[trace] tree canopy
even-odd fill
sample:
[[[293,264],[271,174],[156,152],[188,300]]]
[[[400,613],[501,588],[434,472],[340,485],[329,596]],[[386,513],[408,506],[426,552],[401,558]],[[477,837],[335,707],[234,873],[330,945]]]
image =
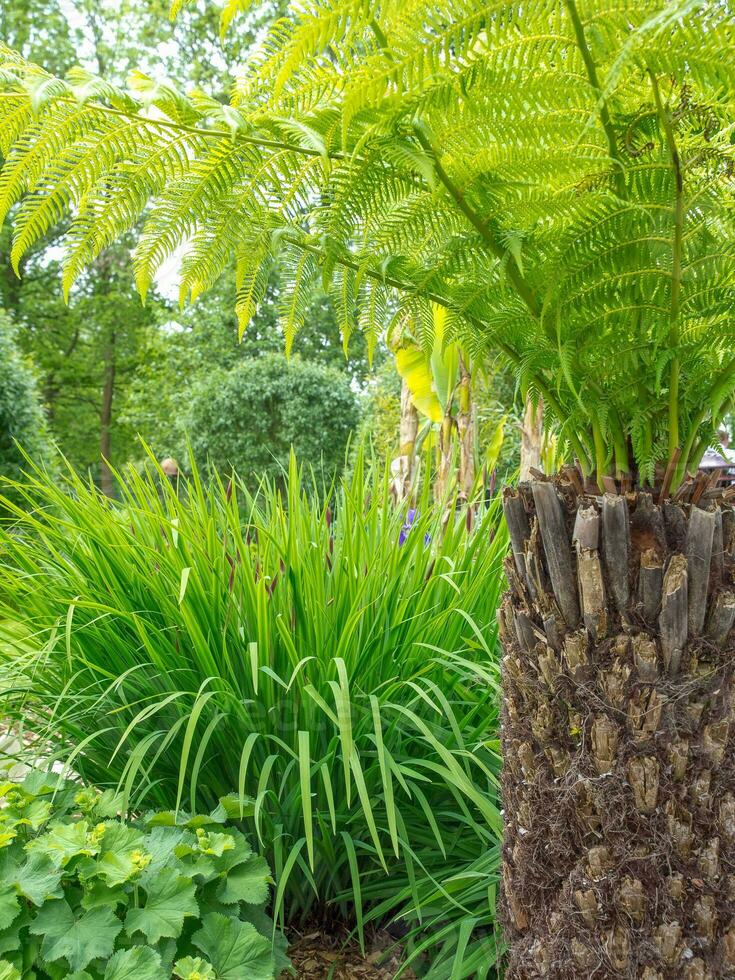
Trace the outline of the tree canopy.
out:
[[[235,258],[239,325],[244,331],[264,293],[275,263],[285,284],[280,316],[287,348],[303,323],[313,285],[329,288],[345,342],[359,325],[372,343],[391,315],[409,319],[430,346],[432,302],[448,308],[450,328],[478,353],[499,349],[514,365],[524,389],[542,398],[586,471],[653,481],[657,465],[678,480],[698,459],[735,390],[732,317],[735,280],[732,192],[733,12],[728,0],[617,0],[603,7],[594,0],[539,1],[525,4],[414,0],[309,0],[276,22],[259,52],[236,78],[229,105],[197,90],[185,95],[172,83],[134,73],[126,90],[76,68],[59,80],[5,50],[0,118],[6,162],[0,182],[0,214],[16,206],[13,263],[62,215],[71,214],[63,279],[67,290],[90,261],[147,213],[135,253],[136,284],[144,297],[162,263],[183,244],[181,300],[197,298]],[[223,9],[223,28],[230,27],[246,4],[232,0]]]
[[[166,273],[159,278],[165,293],[149,294],[144,308],[136,294],[130,273],[132,236],[124,236],[95,260],[75,284],[65,305],[59,274],[59,250],[53,246],[65,227],[64,220],[50,228],[21,259],[19,279],[10,267],[10,225],[0,230],[0,305],[8,310],[16,325],[16,344],[36,368],[39,392],[50,431],[66,458],[114,493],[114,480],[100,457],[110,460],[116,469],[129,459],[141,463],[145,455],[138,434],[160,455],[186,456],[186,416],[195,392],[237,360],[283,349],[283,338],[274,327],[280,292],[278,280],[272,275],[266,297],[243,342],[238,344],[233,302],[235,287],[231,268],[194,309],[176,310],[168,294]],[[61,0],[19,0],[0,9],[0,37],[28,58],[43,58],[46,67],[62,74],[78,61],[91,71],[104,70],[107,79],[122,81],[133,66],[169,73],[175,79],[186,77],[219,92],[226,92],[229,65],[245,56],[265,21],[273,19],[282,3],[258,2],[222,47],[217,36],[217,10],[203,3],[186,10],[174,25],[168,20],[163,0],[118,3],[111,0],[79,0],[71,11]],[[347,363],[333,315],[323,297],[315,301],[293,349],[310,359],[347,369],[360,386],[368,369],[364,341]]]

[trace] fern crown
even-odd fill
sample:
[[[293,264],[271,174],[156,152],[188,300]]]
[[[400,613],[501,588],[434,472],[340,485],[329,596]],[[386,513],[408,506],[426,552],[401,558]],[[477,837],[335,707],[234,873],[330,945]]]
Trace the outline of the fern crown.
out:
[[[1,216],[14,211],[13,263],[68,215],[64,285],[67,293],[85,266],[145,215],[135,254],[135,276],[143,297],[164,260],[183,245],[181,302],[205,291],[232,260],[238,269],[236,305],[242,331],[256,310],[275,262],[285,283],[281,316],[288,345],[302,323],[314,288],[331,293],[347,347],[351,331],[361,327],[373,343],[393,318],[411,322],[413,335],[432,345],[432,303],[447,309],[447,338],[460,338],[474,357],[499,354],[514,363],[523,391],[541,398],[586,471],[649,480],[670,461],[678,479],[697,462],[735,394],[735,237],[733,195],[734,20],[730,0],[534,0],[523,4],[469,0],[303,0],[278,22],[233,85],[230,105],[136,73],[124,91],[78,68],[58,80],[6,48],[0,52]],[[222,29],[234,30],[248,0],[228,0],[222,11]]]

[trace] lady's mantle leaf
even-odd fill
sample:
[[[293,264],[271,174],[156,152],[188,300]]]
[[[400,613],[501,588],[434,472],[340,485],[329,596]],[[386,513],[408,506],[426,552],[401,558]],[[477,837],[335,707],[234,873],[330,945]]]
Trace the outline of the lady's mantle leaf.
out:
[[[196,887],[192,881],[169,868],[164,868],[146,887],[147,896],[144,908],[130,909],[127,914],[125,924],[127,933],[131,936],[138,931],[142,932],[149,943],[156,943],[163,937],[175,938],[179,936],[186,916],[198,916],[199,910],[195,897]]]
[[[225,904],[230,904],[241,901],[253,904],[262,904],[267,901],[269,893],[269,886],[272,881],[267,861],[261,857],[254,857],[246,863],[232,869],[223,881],[217,893],[217,898]]]
[[[216,980],[216,975],[211,965],[200,957],[194,957],[188,956],[175,963],[173,970],[174,976],[183,980],[190,980],[194,975],[202,980]]]
[[[61,897],[62,893],[60,882],[63,875],[63,870],[56,867],[48,855],[35,853],[31,855],[26,864],[19,868],[13,877],[7,880],[16,885],[22,895],[38,906],[42,905],[46,899]]]
[[[15,919],[21,910],[15,890],[10,884],[2,884],[0,887],[0,929],[6,929]]]
[[[109,907],[96,908],[85,912],[77,919],[65,899],[45,904],[30,927],[30,933],[43,936],[42,951],[44,958],[52,962],[61,958],[66,958],[72,971],[81,970],[95,958],[108,958],[113,952],[116,937],[122,928],[122,924]]]
[[[126,825],[113,821],[105,823],[95,872],[102,877],[110,887],[123,884],[145,867],[147,859],[143,846],[144,838],[142,833]]]
[[[192,943],[203,952],[214,967],[218,980],[243,980],[244,976],[251,980],[272,980],[274,971],[271,944],[249,923],[243,922],[218,913],[211,913],[204,917],[203,927],[192,936]]]
[[[159,955],[152,948],[145,946],[137,946],[130,949],[119,951],[108,961],[103,980],[167,980],[167,975],[163,968]]]
[[[100,846],[88,837],[88,823],[82,820],[76,823],[54,823],[48,832],[32,840],[27,846],[26,851],[46,855],[59,867],[65,866],[72,857],[79,855],[90,856],[97,853]]]

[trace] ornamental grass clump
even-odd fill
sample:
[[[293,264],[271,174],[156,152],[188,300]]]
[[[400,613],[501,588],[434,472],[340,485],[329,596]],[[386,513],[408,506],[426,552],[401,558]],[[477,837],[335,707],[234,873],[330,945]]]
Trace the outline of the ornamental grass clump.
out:
[[[2,668],[6,715],[22,723],[32,754],[58,758],[88,782],[120,792],[125,810],[161,807],[200,813],[234,792],[240,801],[240,817],[275,871],[275,916],[292,921],[314,917],[330,904],[363,935],[365,917],[404,918],[409,952],[427,953],[437,977],[495,961],[491,903],[499,857],[496,614],[506,541],[495,504],[471,526],[464,515],[447,519],[425,499],[403,537],[404,515],[391,507],[387,478],[372,478],[359,458],[352,478],[320,503],[292,461],[285,496],[266,485],[254,496],[237,481],[204,483],[196,471],[177,491],[157,471],[120,477],[122,501],[113,504],[71,471],[56,485],[37,473],[22,490],[26,509],[15,508],[16,526],[1,533],[0,618],[6,620]]]

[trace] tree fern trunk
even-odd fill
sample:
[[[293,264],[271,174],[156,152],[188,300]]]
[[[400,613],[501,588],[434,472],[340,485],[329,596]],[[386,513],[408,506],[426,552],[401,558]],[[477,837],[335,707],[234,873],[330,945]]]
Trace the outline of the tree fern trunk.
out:
[[[451,410],[451,406],[448,406],[439,429],[436,456],[436,475],[434,489],[435,498],[439,503],[444,502],[452,481],[452,462],[453,450],[452,439],[455,423]]]
[[[709,980],[735,976],[735,692],[733,677],[735,598],[735,517],[731,508],[701,499],[699,504],[654,503],[650,494],[587,496],[568,486],[537,482],[506,493],[504,504],[514,550],[508,564],[510,587],[500,611],[505,702],[503,721],[505,834],[503,880],[503,919],[509,947],[508,978],[635,978],[639,980]]]

